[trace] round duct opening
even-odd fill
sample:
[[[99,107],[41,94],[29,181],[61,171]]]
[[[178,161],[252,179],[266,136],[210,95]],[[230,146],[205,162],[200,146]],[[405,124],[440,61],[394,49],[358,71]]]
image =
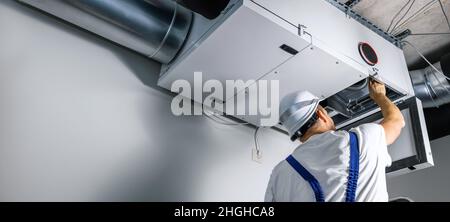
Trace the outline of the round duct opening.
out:
[[[360,43],[359,44],[359,52],[362,58],[368,65],[373,66],[377,64],[378,62],[378,57],[376,52],[373,48],[373,47],[368,44],[369,43],[362,42]]]

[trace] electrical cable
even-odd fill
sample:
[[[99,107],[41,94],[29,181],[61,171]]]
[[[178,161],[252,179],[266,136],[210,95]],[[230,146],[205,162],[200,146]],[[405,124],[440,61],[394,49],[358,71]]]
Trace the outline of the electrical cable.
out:
[[[421,58],[422,56],[422,59],[430,65],[434,70],[445,78],[450,81],[450,78],[448,77],[444,74],[431,63],[413,44],[408,41],[403,41],[400,43],[405,43],[409,45],[418,53]]]
[[[230,123],[224,122],[221,120],[216,119],[211,116],[208,113],[207,115],[204,111],[204,115],[209,119],[215,122],[216,123],[223,125],[232,126],[237,126],[241,124]],[[214,114],[211,115],[215,116]]]
[[[205,116],[206,117],[211,120],[219,124],[229,126],[236,126],[247,125],[250,123],[245,122],[241,123],[228,121],[221,118],[217,114],[213,112],[209,113],[206,112],[204,106],[202,112]],[[214,116],[215,118],[212,117]],[[222,116],[221,114],[220,116]],[[215,119],[216,118],[218,119]]]
[[[450,32],[446,33],[415,33],[408,35],[411,36],[419,36],[434,35],[450,35]]]
[[[237,126],[248,125],[251,124],[246,122],[244,123],[234,123],[226,121],[218,117],[220,116],[218,115],[213,112],[209,114],[205,111],[204,106],[202,106],[203,108],[202,113],[209,119],[219,124],[229,126]],[[255,128],[254,137],[255,149],[258,156],[259,156],[261,152],[258,140],[258,131],[259,131],[261,127],[257,127]],[[219,119],[216,119],[211,116],[213,116]]]
[[[416,11],[416,12],[406,19],[399,25],[393,30],[391,31],[395,34],[397,34],[401,32],[396,30],[406,25],[419,15],[421,13],[425,12],[430,9],[433,4],[437,2],[437,0],[432,0],[426,4],[422,7]]]
[[[448,92],[446,93],[450,93],[450,92],[447,88],[447,87],[444,86],[438,77],[437,78],[436,72],[433,72],[432,74],[436,80],[439,84],[441,88],[442,88],[446,91]],[[436,93],[435,93],[436,95],[438,94]]]
[[[429,97],[432,101],[432,103],[436,106],[434,107],[439,107],[432,95],[431,92],[432,87],[430,86],[428,78],[426,74],[423,75],[425,76],[423,76],[425,80],[425,88],[428,93]]]
[[[393,31],[396,27],[397,29],[398,24],[403,20],[410,11],[412,8],[412,7],[416,1],[417,0],[413,0],[409,7],[405,13],[395,24],[393,28]]]
[[[435,71],[441,75],[446,79],[450,81],[450,78],[448,77],[433,65],[413,44],[407,41],[403,41],[400,43],[405,43],[412,47],[419,55],[422,59],[430,65]],[[439,85],[445,90],[448,92],[446,93],[450,93],[450,92],[442,83],[436,76],[435,77],[438,81]]]
[[[419,14],[427,12],[429,10],[430,10],[434,3],[436,3],[437,0],[432,0],[420,8],[412,15],[406,19],[399,25],[393,30],[393,32],[398,31],[395,33],[401,32],[396,30],[404,26],[413,21]]]
[[[258,156],[260,153],[260,151],[258,139],[258,131],[259,131],[261,127],[257,127],[254,132],[254,139],[255,145],[255,149],[257,153]]]
[[[450,24],[449,19],[446,13],[443,5],[441,0],[438,0],[440,5],[440,7],[446,20],[447,24],[449,28],[450,31]]]
[[[391,21],[389,26],[386,31],[386,32],[390,32],[389,31],[391,28],[395,20],[400,14],[403,10],[411,1],[412,0],[408,0],[408,1],[395,15]]]

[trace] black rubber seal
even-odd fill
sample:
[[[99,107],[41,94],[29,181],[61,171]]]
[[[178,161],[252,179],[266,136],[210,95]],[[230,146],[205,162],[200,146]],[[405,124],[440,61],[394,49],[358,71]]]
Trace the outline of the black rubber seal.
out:
[[[378,57],[376,52],[368,43],[362,42],[358,45],[359,52],[362,58],[367,64],[371,66],[375,66],[378,62]]]

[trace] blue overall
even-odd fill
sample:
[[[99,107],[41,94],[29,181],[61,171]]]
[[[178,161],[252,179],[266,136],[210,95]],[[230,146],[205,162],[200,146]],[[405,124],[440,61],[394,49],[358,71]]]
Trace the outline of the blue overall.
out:
[[[359,172],[359,148],[357,135],[353,132],[349,132],[350,136],[350,158],[349,169],[348,182],[346,190],[346,202],[355,202],[355,197],[356,191]],[[316,201],[319,202],[325,202],[323,191],[319,183],[315,177],[310,173],[291,155],[286,158],[287,162],[299,173],[301,177],[309,183],[314,192]]]

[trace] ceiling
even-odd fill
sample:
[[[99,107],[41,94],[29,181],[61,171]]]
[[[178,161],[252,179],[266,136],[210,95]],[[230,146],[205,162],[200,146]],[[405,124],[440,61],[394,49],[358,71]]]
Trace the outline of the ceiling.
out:
[[[414,3],[408,13],[399,23],[399,28],[396,30],[402,31],[407,29],[411,30],[413,34],[422,33],[450,33],[450,28],[443,13],[438,0],[410,0]],[[362,0],[352,8],[353,10],[365,17],[386,31],[389,26],[391,21],[398,12],[409,0]],[[450,52],[450,35],[429,35],[417,36],[411,35],[405,39],[413,44],[431,60],[436,62],[445,53]],[[415,69],[422,68],[426,65],[415,51],[407,45],[404,49],[405,56],[410,69]],[[440,0],[448,16],[450,16],[450,0]],[[414,16],[405,24],[400,26],[403,22],[420,10],[423,6],[428,6],[415,16]],[[394,22],[394,24],[400,19],[409,8],[410,4],[400,14]],[[349,0],[338,0],[344,3]]]
[[[426,9],[417,14],[417,16],[413,16],[411,20],[398,28],[399,31],[410,29],[413,34],[420,33],[450,33],[450,28],[444,15],[439,0],[416,0],[408,13],[399,23],[400,24],[420,10],[423,7],[427,5]],[[361,15],[365,17],[381,28],[387,30],[393,18],[399,11],[409,0],[361,0],[353,9]],[[412,35],[404,39],[416,46],[431,62],[437,62],[445,54],[450,52],[450,35],[430,35],[416,36]],[[429,108],[424,110],[427,124],[428,133],[431,140],[443,137],[450,134],[450,128],[446,126],[450,123],[450,117],[448,114],[450,111],[450,104],[436,108]],[[414,50],[408,46],[404,46],[404,53],[410,70],[419,69],[428,66]],[[441,0],[445,13],[450,17],[450,0]],[[396,19],[400,20],[409,7],[409,4]],[[348,0],[338,0],[344,3]]]

